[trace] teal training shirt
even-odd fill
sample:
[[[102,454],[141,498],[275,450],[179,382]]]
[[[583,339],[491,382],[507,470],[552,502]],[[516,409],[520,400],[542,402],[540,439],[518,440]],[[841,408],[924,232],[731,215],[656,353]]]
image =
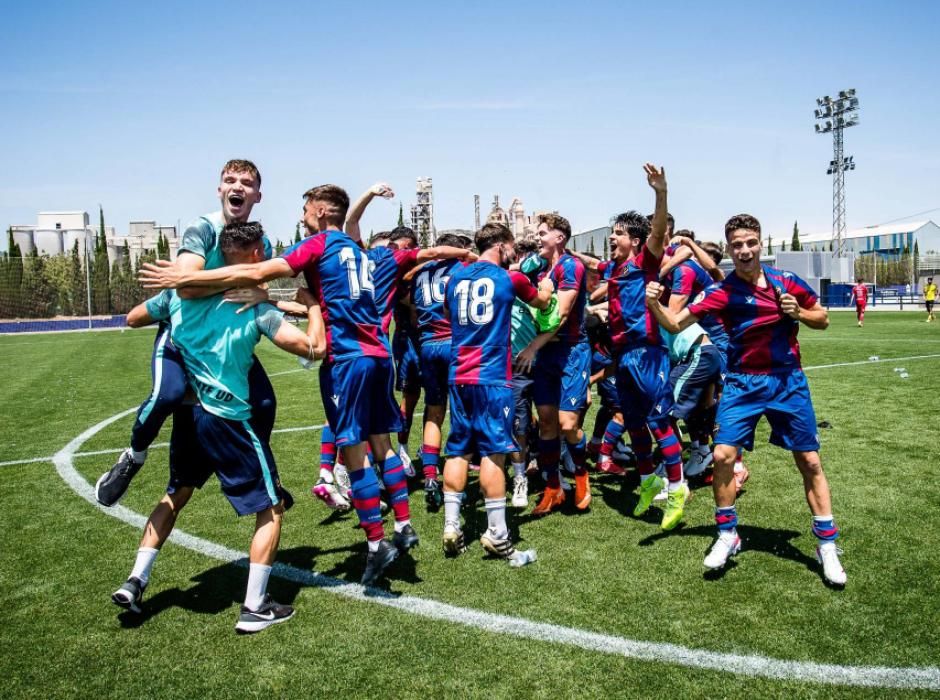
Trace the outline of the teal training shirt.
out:
[[[225,224],[221,211],[199,217],[187,226],[182,236],[178,253],[187,252],[201,256],[205,261],[204,269],[208,270],[215,269],[225,266],[224,258],[218,243],[218,239]],[[271,259],[273,252],[270,242],[266,235],[262,239],[264,247],[265,259]]]
[[[707,335],[702,326],[697,323],[693,323],[685,329],[677,334],[673,334],[660,327],[660,332],[666,343],[671,359],[674,363],[681,362],[687,357],[690,350],[701,337]]]
[[[218,295],[199,299],[180,299],[174,291],[167,290],[146,302],[147,313],[155,320],[170,321],[172,342],[182,353],[188,378],[204,409],[222,418],[241,421],[250,419],[248,374],[253,362],[253,351],[263,334],[272,340],[283,322],[283,314],[270,304],[261,304],[241,314],[236,313],[240,305],[226,302]]]
[[[511,346],[513,359],[531,343],[538,333],[532,311],[530,306],[515,297],[511,312]]]

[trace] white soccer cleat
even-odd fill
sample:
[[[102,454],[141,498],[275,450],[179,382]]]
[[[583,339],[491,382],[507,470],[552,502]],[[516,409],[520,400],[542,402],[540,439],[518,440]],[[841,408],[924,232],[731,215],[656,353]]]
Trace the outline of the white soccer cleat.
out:
[[[324,504],[332,510],[341,511],[349,510],[351,506],[350,502],[340,493],[335,484],[327,482],[324,478],[320,478],[311,491],[318,498],[324,502]]]
[[[525,475],[514,476],[513,485],[513,492],[511,502],[512,507],[523,509],[527,507],[528,503],[528,481]]]
[[[400,444],[398,453],[400,458],[407,478],[413,478],[415,475],[415,471],[412,460],[410,457],[404,444]]]
[[[343,495],[347,500],[351,501],[352,495],[351,483],[348,472],[345,466],[341,464],[336,464],[333,472],[334,482],[341,495]]]
[[[703,564],[705,568],[715,570],[723,568],[727,563],[729,558],[739,553],[741,546],[741,539],[737,534],[732,535],[720,534],[718,538],[705,558]]]
[[[816,557],[822,567],[825,580],[834,585],[840,586],[844,586],[847,580],[847,576],[838,556],[843,553],[841,549],[837,548],[834,542],[826,542],[817,546],[816,553]]]

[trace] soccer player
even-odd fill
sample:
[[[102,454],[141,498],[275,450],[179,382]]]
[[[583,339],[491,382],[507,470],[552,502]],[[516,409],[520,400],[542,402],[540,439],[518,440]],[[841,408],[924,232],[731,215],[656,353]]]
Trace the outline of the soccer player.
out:
[[[828,314],[813,291],[793,273],[760,264],[762,246],[760,222],[752,216],[743,214],[732,217],[725,225],[726,238],[735,269],[724,281],[709,288],[702,299],[692,303],[675,315],[657,301],[662,287],[656,282],[647,287],[647,305],[666,329],[676,333],[710,313],[716,314],[729,333],[728,373],[717,416],[718,429],[715,437],[713,486],[719,535],[704,561],[705,568],[720,569],[742,548],[737,528],[733,466],[738,448],[753,449],[754,429],[761,416],[766,416],[772,428],[770,442],[791,451],[803,479],[805,494],[813,518],[812,531],[819,541],[816,552],[825,580],[834,585],[845,585],[846,577],[835,542],[839,532],[833,519],[830,491],[820,460],[815,416],[806,378],[801,369],[797,336],[800,323],[821,330],[829,326]]]
[[[95,498],[101,505],[112,506],[122,498],[133,478],[143,465],[150,445],[157,436],[166,418],[181,404],[186,385],[183,360],[172,343],[170,328],[161,323],[154,345],[152,360],[153,387],[150,396],[138,409],[129,447],[123,452],[115,465],[98,479],[95,486]],[[256,166],[249,160],[230,160],[222,167],[218,192],[222,207],[221,211],[202,216],[188,226],[183,233],[176,263],[183,270],[212,269],[223,265],[223,255],[218,243],[221,230],[226,224],[247,221],[254,205],[261,201],[261,176]],[[269,437],[274,424],[276,405],[273,389],[259,361],[255,357],[250,374],[252,416],[256,429],[262,434]],[[181,298],[197,298],[218,293],[219,289],[191,287],[179,292]],[[266,236],[264,242],[266,256],[271,257],[271,247]]]
[[[223,491],[238,515],[256,514],[256,525],[249,552],[249,572],[246,596],[235,630],[249,634],[289,619],[295,611],[289,606],[276,603],[265,593],[280,538],[282,513],[293,501],[281,485],[267,437],[252,428],[249,374],[255,359],[252,351],[263,334],[284,350],[312,360],[325,354],[325,337],[321,330],[317,349],[309,337],[283,319],[283,314],[267,303],[243,313],[217,296],[182,300],[174,291],[165,291],[131,310],[126,321],[133,327],[169,320],[173,344],[181,355],[198,403],[179,407],[175,413],[170,451],[170,478],[166,493],[149,517],[128,581],[111,595],[115,604],[137,613],[157,555],[195,489],[202,486],[213,471],[217,474]],[[222,229],[219,244],[227,263],[253,263],[265,258],[260,224],[235,222]],[[311,329],[315,328],[314,317],[310,317]]]
[[[681,520],[690,492],[682,474],[681,446],[672,425],[670,414],[673,404],[672,388],[669,383],[670,364],[665,342],[659,326],[645,307],[645,287],[648,282],[657,280],[664,252],[667,215],[667,185],[664,171],[648,163],[644,167],[648,183],[655,193],[655,208],[651,225],[649,219],[633,210],[617,216],[612,226],[611,245],[620,261],[611,273],[608,285],[610,326],[617,364],[616,382],[626,429],[629,433],[641,480],[639,498],[633,512],[634,517],[643,516],[663,487],[663,480],[656,475],[653,463],[651,433],[660,447],[667,477],[667,499],[661,523],[662,530],[672,530]]]
[[[516,360],[522,369],[533,368],[533,394],[539,418],[538,466],[547,476],[547,486],[532,514],[543,517],[564,504],[565,497],[560,480],[561,438],[566,441],[568,451],[575,465],[575,507],[582,511],[589,509],[592,498],[586,464],[586,439],[581,427],[583,410],[587,405],[589,388],[591,352],[584,329],[584,315],[587,293],[587,284],[584,263],[564,250],[571,235],[571,226],[567,219],[556,214],[539,215],[538,232],[541,256],[549,265],[539,278],[550,277],[555,288],[560,326],[553,332],[540,334]]]
[[[348,236],[341,230],[349,207],[349,197],[343,189],[334,185],[321,185],[305,192],[304,224],[312,234],[286,255],[256,264],[233,266],[210,271],[186,272],[166,262],[145,265],[139,276],[146,287],[181,287],[194,284],[219,286],[250,285],[302,273],[320,306],[327,329],[327,360],[320,369],[320,389],[329,424],[334,427],[337,446],[342,450],[352,487],[353,504],[367,537],[368,551],[362,584],[371,586],[397,557],[418,544],[418,537],[411,523],[407,485],[400,458],[391,445],[388,433],[397,432],[401,424],[399,409],[393,398],[393,378],[388,339],[382,331],[367,256],[359,241]],[[383,476],[395,518],[395,530],[391,541],[385,540],[379,502],[379,485],[374,470],[365,467],[366,441],[371,445],[373,457]]]
[[[856,306],[857,322],[858,328],[863,326],[865,311],[867,306],[868,294],[868,288],[863,282],[863,277],[857,277],[856,281],[856,285],[852,287],[851,294]]]
[[[546,278],[537,290],[523,274],[505,271],[514,258],[513,237],[507,226],[489,222],[477,233],[475,242],[480,254],[479,261],[454,267],[445,288],[446,310],[453,336],[450,346],[449,389],[451,408],[450,431],[446,447],[447,459],[444,470],[444,497],[445,519],[443,546],[446,554],[453,556],[465,550],[459,514],[470,458],[475,453],[481,454],[480,477],[489,527],[479,540],[486,551],[519,567],[528,562],[527,553],[515,551],[506,523],[506,487],[504,469],[506,455],[519,450],[513,439],[513,416],[511,332],[512,308],[516,297],[538,308],[547,307],[554,285]]]
[[[441,428],[447,408],[449,367],[451,360],[451,327],[450,320],[444,309],[445,297],[445,288],[457,261],[454,256],[424,266],[414,279],[412,285],[411,300],[417,312],[417,325],[420,330],[420,350],[421,374],[425,397],[423,443],[421,455],[425,481],[424,486],[426,504],[429,511],[437,511],[443,503],[443,495],[438,477],[440,453],[442,439]],[[444,234],[438,241],[445,246],[459,249],[461,242],[454,234]]]
[[[926,321],[931,323],[934,319],[933,309],[938,290],[937,285],[933,283],[933,278],[928,276],[924,289],[923,294],[925,301],[925,305],[928,316]]]

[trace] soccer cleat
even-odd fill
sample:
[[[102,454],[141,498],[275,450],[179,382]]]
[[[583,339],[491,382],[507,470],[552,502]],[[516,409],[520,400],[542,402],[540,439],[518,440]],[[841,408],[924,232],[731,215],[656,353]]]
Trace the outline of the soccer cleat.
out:
[[[532,516],[538,517],[546,515],[560,507],[565,503],[565,494],[563,489],[557,488],[546,487],[543,493],[540,501],[532,511]]]
[[[713,461],[713,455],[711,450],[706,447],[700,447],[697,449],[692,448],[689,458],[683,466],[683,472],[686,477],[692,477],[700,475]]]
[[[499,558],[510,560],[516,552],[513,544],[509,537],[501,538],[496,537],[491,529],[488,529],[480,538],[480,542],[486,552]]]
[[[267,594],[258,609],[251,610],[242,604],[238,621],[235,627],[236,633],[247,634],[258,632],[272,625],[287,621],[293,616],[295,611],[291,606],[277,603]]]
[[[139,463],[132,458],[130,448],[124,450],[118,460],[113,467],[99,478],[95,485],[95,498],[99,504],[108,507],[115,505],[125,494],[133,478],[143,465],[143,461]]]
[[[591,504],[592,498],[588,473],[586,471],[580,475],[575,474],[575,506],[579,511],[587,510]]]
[[[412,460],[408,454],[406,445],[402,444],[399,444],[399,449],[398,454],[400,458],[407,478],[413,478],[415,475],[415,471]]]
[[[331,510],[342,511],[346,511],[350,509],[350,502],[340,492],[334,483],[327,482],[322,476],[311,490],[312,494],[322,500]]]
[[[639,499],[633,511],[633,516],[637,517],[642,515],[648,510],[654,499],[663,489],[665,481],[654,473],[641,479]]]
[[[602,455],[597,463],[597,467],[600,471],[617,476],[622,476],[626,474],[626,469],[618,465],[610,456]]]
[[[833,585],[842,586],[846,585],[847,577],[843,567],[838,556],[843,553],[841,549],[837,548],[834,542],[826,542],[818,545],[816,549],[816,556],[818,561],[822,567],[825,580]]]
[[[736,485],[736,489],[737,493],[740,493],[744,484],[749,478],[749,471],[742,461],[737,461],[734,466],[734,477]]]
[[[528,504],[528,482],[527,478],[524,474],[513,477],[513,492],[511,502],[512,507],[524,509]]]
[[[437,512],[443,504],[443,494],[440,482],[435,479],[427,478],[424,487],[426,507],[429,512]]]
[[[443,549],[446,557],[455,557],[467,550],[462,530],[450,524],[446,524],[444,530],[442,539]]]
[[[401,555],[419,545],[419,538],[416,532],[412,526],[408,524],[400,531],[395,531],[392,538],[392,542]]]
[[[682,519],[684,512],[684,507],[690,497],[690,491],[688,485],[683,482],[678,489],[668,492],[666,504],[663,517],[661,524],[661,528],[667,531],[673,529]]]
[[[137,577],[130,577],[123,585],[112,594],[111,599],[115,604],[133,613],[141,613],[141,608],[142,596],[147,584],[143,582]]]
[[[723,568],[727,563],[730,557],[736,555],[741,550],[741,541],[740,536],[720,534],[718,538],[705,558],[703,563],[705,568],[715,570]]]
[[[351,483],[347,469],[343,464],[337,464],[333,469],[334,482],[341,495],[351,502],[352,498],[352,492]]]
[[[378,580],[386,568],[399,556],[399,552],[398,548],[387,540],[384,539],[379,542],[379,546],[378,550],[368,552],[365,569],[360,583],[365,586],[371,586]]]

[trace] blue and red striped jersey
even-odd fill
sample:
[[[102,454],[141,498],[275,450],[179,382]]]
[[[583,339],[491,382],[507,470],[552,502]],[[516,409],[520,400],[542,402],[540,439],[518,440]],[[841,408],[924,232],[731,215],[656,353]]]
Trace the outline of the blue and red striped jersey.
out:
[[[394,310],[403,290],[403,278],[417,263],[418,248],[402,250],[390,247],[378,247],[366,251],[370,264],[370,272],[374,287],[374,298],[382,320],[382,329],[385,334],[389,332]]]
[[[350,238],[343,231],[329,230],[309,237],[282,256],[296,275],[303,272],[307,285],[320,304],[327,333],[327,352],[330,360],[335,361],[361,356],[390,357],[390,349],[386,335],[381,330],[381,319],[375,302],[373,283],[369,273],[369,259],[359,243]]]
[[[669,285],[673,294],[687,296],[687,305],[707,288],[711,286],[715,281],[707,271],[695,260],[689,260],[682,263],[670,272],[671,280]],[[718,319],[710,316],[701,319],[701,325],[708,335],[710,339],[723,353],[727,353],[729,339],[724,327]]]
[[[455,266],[459,261],[452,259],[431,262],[424,266],[414,279],[412,285],[412,300],[417,312],[417,324],[420,331],[420,343],[448,342],[451,338],[451,328],[449,319],[444,310],[445,290]]]
[[[710,313],[715,314],[729,335],[728,366],[730,371],[752,374],[777,374],[801,369],[799,344],[797,338],[800,323],[781,311],[779,297],[785,293],[792,294],[802,308],[811,308],[817,302],[818,296],[807,283],[789,271],[783,271],[764,265],[763,269],[767,284],[764,288],[755,286],[732,273],[724,280],[705,289],[703,298],[688,305],[688,311],[700,318]]]
[[[561,341],[574,344],[584,341],[586,337],[584,326],[584,313],[587,296],[587,282],[584,264],[572,255],[565,253],[559,259],[553,268],[547,272],[540,273],[538,277],[539,281],[548,274],[554,283],[555,291],[576,290],[577,294],[574,304],[565,322],[558,330],[556,336]]]
[[[451,359],[449,378],[450,384],[509,386],[512,375],[511,318],[513,303],[517,297],[528,304],[539,293],[526,276],[518,272],[509,272],[491,262],[478,261],[470,264],[460,264],[453,269],[446,287],[446,304],[452,332]]]
[[[609,322],[614,348],[619,351],[644,345],[666,347],[658,323],[645,305],[645,289],[648,282],[658,280],[661,257],[654,257],[644,243],[638,255],[615,267],[608,281],[608,298]]]

